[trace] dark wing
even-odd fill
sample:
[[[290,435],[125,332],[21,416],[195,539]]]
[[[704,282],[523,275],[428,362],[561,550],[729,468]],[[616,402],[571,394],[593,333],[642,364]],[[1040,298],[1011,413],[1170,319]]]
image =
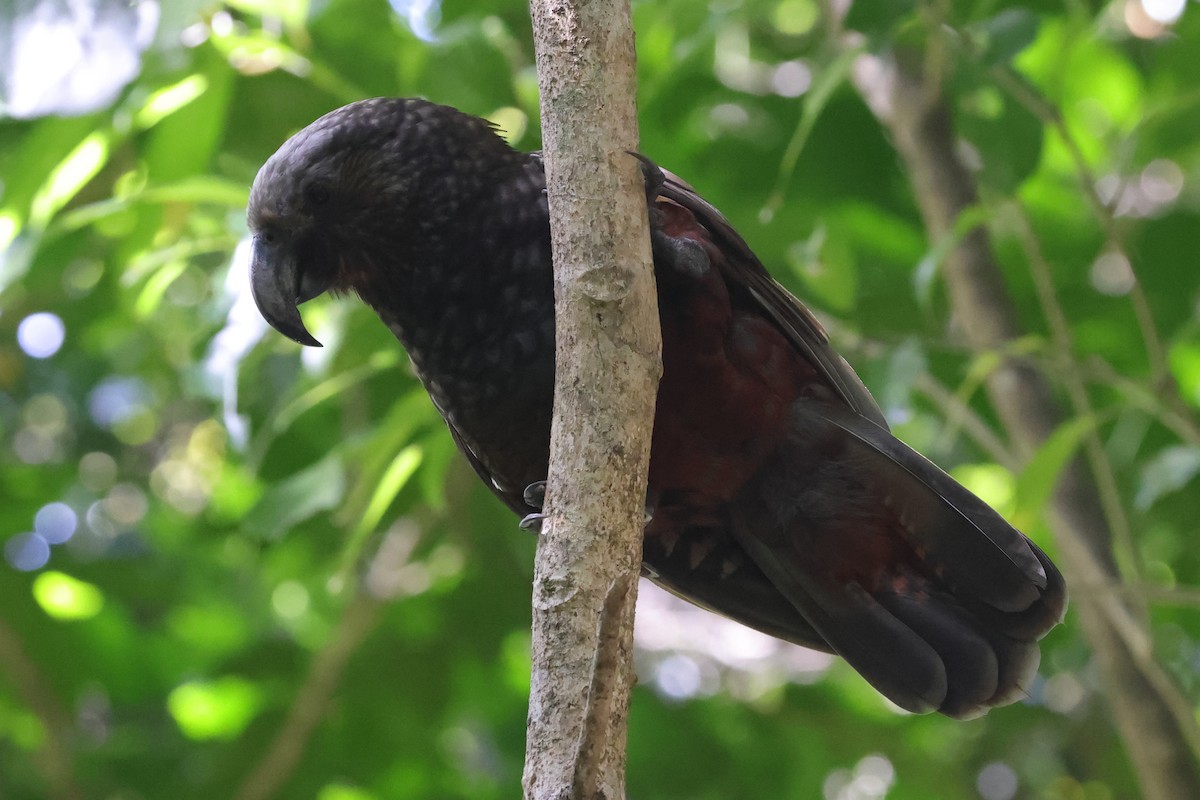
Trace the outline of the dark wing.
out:
[[[780,637],[838,652],[878,689],[905,709],[971,717],[1020,697],[1037,666],[1039,638],[1060,620],[1067,600],[1062,578],[1042,552],[986,505],[936,467],[890,435],[878,407],[850,367],[831,348],[822,327],[800,303],[776,283],[723,216],[681,180],[647,166],[647,193],[656,199],[661,222],[653,233],[661,290],[664,272],[712,286],[710,270],[717,270],[734,303],[773,325],[813,372],[796,377],[823,383],[832,393],[787,395],[786,365],[771,361],[770,336],[759,329],[761,347],[744,351],[760,363],[763,393],[788,399],[789,416],[775,432],[772,447],[750,477],[740,480],[727,470],[737,451],[711,465],[727,473],[738,494],[720,507],[724,521],[656,534],[657,518],[646,538],[645,558],[659,573],[658,582],[741,622]],[[698,288],[691,316],[700,331],[721,326],[720,305]],[[740,407],[752,407],[755,398],[733,380],[724,387],[738,394]],[[698,561],[679,557],[696,551],[717,553]],[[696,573],[715,564],[721,569],[699,581]]]
[[[888,426],[882,412],[860,379],[847,362],[830,347],[828,336],[818,320],[800,301],[773,279],[745,242],[723,215],[685,182],[667,170],[662,170],[664,180],[658,194],[688,209],[709,233],[713,241],[727,257],[720,265],[729,284],[743,286],[768,316],[782,329],[797,348],[818,370],[838,395],[850,408],[886,430]]]

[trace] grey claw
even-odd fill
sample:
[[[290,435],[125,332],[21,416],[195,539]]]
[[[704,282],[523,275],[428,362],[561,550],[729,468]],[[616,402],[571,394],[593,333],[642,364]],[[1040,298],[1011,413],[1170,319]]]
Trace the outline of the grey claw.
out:
[[[542,509],[544,505],[546,489],[546,481],[537,481],[528,485],[523,492],[523,500],[526,505],[532,508]],[[530,530],[540,533],[543,522],[548,516],[540,511],[526,515],[520,520],[519,527],[524,530]],[[645,507],[644,525],[649,525],[653,518],[654,505],[648,501]]]
[[[531,507],[540,509],[544,507],[546,488],[546,481],[538,481],[528,485],[523,492],[523,499],[525,504]]]
[[[524,516],[519,523],[519,527],[524,530],[530,530],[536,533],[540,533],[542,528],[543,521],[548,517],[545,513],[537,512]]]

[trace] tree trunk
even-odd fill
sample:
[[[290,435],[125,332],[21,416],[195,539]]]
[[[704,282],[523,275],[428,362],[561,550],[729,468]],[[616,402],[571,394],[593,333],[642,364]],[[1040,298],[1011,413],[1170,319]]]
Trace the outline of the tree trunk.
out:
[[[626,715],[633,678],[631,662],[633,615],[640,559],[651,428],[660,368],[660,338],[648,235],[646,202],[637,162],[629,153],[637,148],[633,35],[628,0],[531,0],[536,50],[555,273],[557,368],[547,498],[533,585],[532,677],[524,781],[525,797],[540,800],[624,798]]]

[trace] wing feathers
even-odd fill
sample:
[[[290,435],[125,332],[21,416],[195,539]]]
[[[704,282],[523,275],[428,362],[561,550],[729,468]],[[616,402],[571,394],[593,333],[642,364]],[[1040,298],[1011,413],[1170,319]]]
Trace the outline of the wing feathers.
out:
[[[912,546],[945,574],[961,590],[1004,612],[1020,612],[1038,601],[1047,585],[1047,572],[1025,538],[992,509],[919,454],[873,423],[847,410],[829,404],[796,403],[799,424],[812,425],[814,415],[835,425],[850,436],[850,445],[863,460],[866,488],[877,491],[901,523],[901,531],[910,539]]]
[[[667,170],[662,170],[665,180],[659,191],[660,195],[688,209],[724,254],[725,259],[721,266],[728,284],[745,288],[765,314],[770,317],[818,370],[842,399],[854,410],[885,429],[887,424],[882,412],[855,372],[829,345],[828,336],[814,315],[783,287],[776,282],[725,217],[686,183]]]

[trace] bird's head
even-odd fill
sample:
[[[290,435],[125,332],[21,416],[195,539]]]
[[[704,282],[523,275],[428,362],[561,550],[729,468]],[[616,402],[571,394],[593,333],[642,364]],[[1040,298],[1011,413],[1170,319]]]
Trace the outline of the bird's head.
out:
[[[403,250],[403,238],[418,234],[417,213],[426,214],[423,193],[430,189],[428,178],[448,163],[447,134],[482,122],[450,108],[415,99],[377,98],[353,103],[326,114],[290,138],[261,168],[251,189],[247,222],[253,238],[251,289],[258,308],[271,326],[302,345],[321,345],[305,328],[297,306],[329,290],[357,290],[360,294],[383,269],[381,253],[394,254]]]

